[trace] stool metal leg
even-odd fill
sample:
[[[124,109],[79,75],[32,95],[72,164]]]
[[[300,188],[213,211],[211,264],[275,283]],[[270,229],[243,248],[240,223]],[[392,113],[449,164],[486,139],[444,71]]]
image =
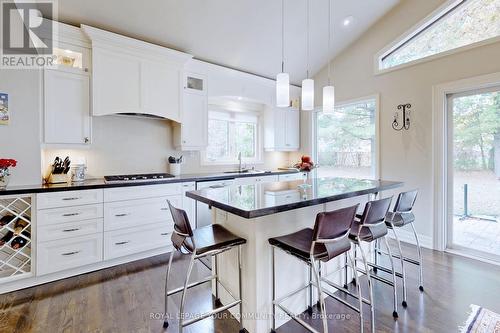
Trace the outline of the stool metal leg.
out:
[[[216,267],[213,267],[216,276],[215,281],[215,304],[216,306],[220,306],[221,304],[219,297],[219,281],[218,262],[218,257],[216,253],[214,256],[214,266]]]
[[[276,292],[275,287],[276,289],[275,276],[275,247],[271,246],[272,251],[271,255],[272,267],[272,327],[271,332],[274,333],[276,329],[276,306],[274,302],[275,302],[276,298]]]
[[[396,275],[393,257],[392,258],[392,253],[386,236],[383,237],[386,248],[388,252],[391,266],[392,276],[393,288],[394,306],[393,317],[396,318],[398,317],[398,307],[397,292]]]
[[[377,265],[378,265],[378,257],[379,241],[377,238],[374,243],[374,264]],[[377,268],[375,267],[373,268],[372,268],[374,272],[377,272]]]
[[[191,273],[194,263],[195,258],[196,256],[194,251],[191,256],[186,276],[184,284],[184,287],[181,298],[180,310],[179,312],[180,316],[179,321],[179,333],[183,333],[183,325],[184,309],[186,293],[188,288],[188,284]]]
[[[403,299],[402,303],[403,307],[407,307],[407,296],[406,277],[405,266],[405,262],[401,246],[401,243],[398,236],[394,226],[391,222],[391,228],[394,234],[395,238],[397,244],[400,257],[401,266],[402,270],[403,290]]]
[[[370,306],[371,318],[371,332],[375,332],[375,322],[373,298],[373,288],[367,260],[365,253],[361,245],[361,243],[358,244],[362,258],[364,264],[365,270],[367,277],[369,293]]]
[[[321,263],[322,262],[318,261],[318,267],[316,267],[316,264],[314,259],[312,255],[310,259],[311,261],[311,265],[312,265],[316,280],[317,286],[318,296],[320,308],[320,314],[322,317],[323,328],[323,332],[326,333],[328,332],[328,325],[326,311],[326,306],[324,297],[321,286],[321,277],[320,273],[321,269]]]
[[[167,270],[165,282],[165,300],[164,323],[162,327],[167,328],[169,324],[168,323],[168,283],[170,272],[175,251],[176,250],[172,249],[170,256],[168,265]]]
[[[424,290],[423,283],[423,266],[422,257],[421,248],[418,236],[415,228],[413,223],[409,223],[411,226],[416,240],[417,246],[418,255],[419,261],[419,290],[422,291]]]
[[[245,331],[243,325],[243,310],[242,283],[242,273],[241,252],[241,245],[239,245],[238,248],[238,267],[239,273],[238,271],[239,285],[239,299],[242,301],[239,303],[240,321],[240,333],[246,332]]]
[[[347,289],[348,285],[348,253],[349,251],[345,253],[345,259],[344,266],[345,264],[344,275],[344,288]]]
[[[359,306],[360,326],[360,332],[363,333],[364,331],[364,323],[362,307],[363,305],[363,300],[361,292],[361,287],[360,283],[358,279],[357,271],[355,262],[350,252],[349,251],[345,253],[347,254],[345,255],[349,257],[349,259],[352,269],[353,275],[356,282],[357,290],[358,294]]]
[[[310,316],[312,315],[313,310],[312,306],[313,308],[313,291],[312,278],[312,274],[313,268],[312,270],[312,265],[309,265],[309,289],[309,305],[307,311]]]

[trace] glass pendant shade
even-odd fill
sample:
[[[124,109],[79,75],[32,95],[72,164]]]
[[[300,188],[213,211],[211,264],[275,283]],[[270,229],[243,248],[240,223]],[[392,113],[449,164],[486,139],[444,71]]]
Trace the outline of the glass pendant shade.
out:
[[[277,107],[289,107],[290,103],[290,99],[289,78],[289,74],[287,73],[279,73],[276,77],[276,103]]]
[[[314,80],[310,79],[306,79],[302,81],[302,93],[301,106],[302,110],[310,111],[314,109]]]
[[[326,113],[330,113],[334,112],[335,98],[335,88],[332,86],[326,86],[324,87],[323,88],[323,112]]]

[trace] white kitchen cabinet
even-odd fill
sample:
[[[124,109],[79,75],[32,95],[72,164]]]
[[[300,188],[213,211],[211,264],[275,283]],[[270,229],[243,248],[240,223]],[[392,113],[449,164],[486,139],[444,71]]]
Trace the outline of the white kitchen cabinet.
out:
[[[264,124],[265,128],[264,132],[265,134],[265,151],[297,151],[300,147],[300,112],[294,108],[272,108],[267,110],[266,109]]]
[[[274,182],[278,181],[278,175],[263,175],[259,176],[251,177],[246,177],[236,178],[234,182],[237,185],[246,185],[259,183],[268,182]]]
[[[91,139],[90,93],[90,76],[86,73],[78,73],[66,71],[45,69],[44,72],[44,142],[47,144],[89,144]]]
[[[303,172],[296,172],[298,173],[293,173],[280,175],[278,176],[278,180],[281,181],[288,181],[303,180],[307,178],[307,174]]]
[[[92,42],[92,67],[93,83],[92,87],[93,99],[93,115],[97,116],[117,114],[138,114],[169,119],[179,122],[181,121],[181,93],[181,76],[184,64],[193,57],[187,54],[91,27],[82,25],[82,29]]]
[[[174,145],[176,149],[186,151],[193,151],[200,150],[206,147],[208,142],[208,99],[206,78],[202,75],[190,73],[185,73],[183,80],[183,89],[181,105],[182,110],[180,123],[174,125]]]

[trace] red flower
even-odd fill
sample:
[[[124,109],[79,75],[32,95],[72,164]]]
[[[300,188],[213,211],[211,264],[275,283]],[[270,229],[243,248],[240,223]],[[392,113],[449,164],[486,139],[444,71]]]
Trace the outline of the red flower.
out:
[[[17,161],[13,159],[0,159],[0,169],[8,169],[10,167],[16,167],[17,163]]]

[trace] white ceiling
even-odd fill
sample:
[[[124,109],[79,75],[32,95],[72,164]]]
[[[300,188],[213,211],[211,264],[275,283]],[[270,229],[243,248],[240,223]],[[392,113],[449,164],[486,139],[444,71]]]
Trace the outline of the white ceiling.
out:
[[[189,53],[199,59],[268,77],[274,77],[281,69],[281,0],[152,0],[142,1],[120,0],[58,0],[58,21],[75,25],[86,24]],[[400,0],[333,0],[334,35],[331,52],[328,52],[328,0],[310,0],[310,75],[317,73],[332,58],[356,39]],[[285,0],[285,70],[290,73],[291,81],[297,84],[306,77],[306,9],[307,0]],[[345,28],[342,23],[347,16],[354,16],[354,23]]]

